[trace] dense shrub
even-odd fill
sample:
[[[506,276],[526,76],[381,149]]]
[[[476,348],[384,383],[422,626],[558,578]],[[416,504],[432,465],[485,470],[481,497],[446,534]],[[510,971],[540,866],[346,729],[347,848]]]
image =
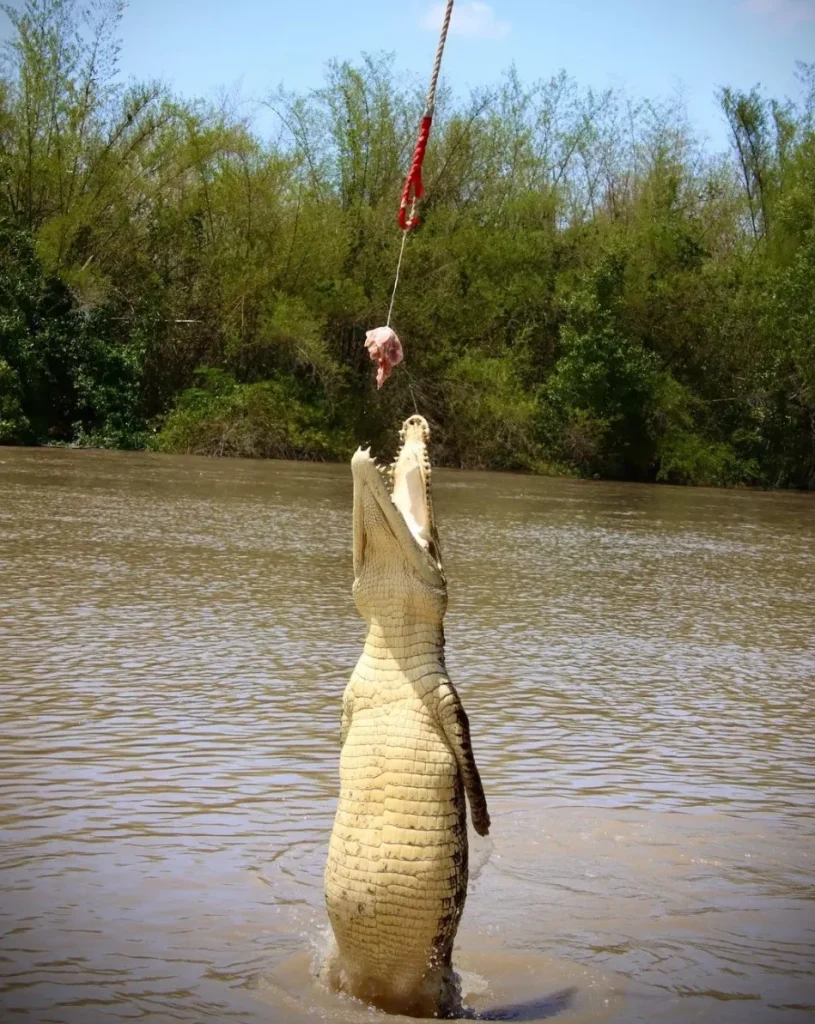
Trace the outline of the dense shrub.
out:
[[[227,455],[344,458],[357,441],[393,436],[393,424],[418,406],[433,424],[437,459],[458,466],[566,472],[681,483],[815,487],[815,66],[800,66],[803,89],[797,104],[725,89],[719,98],[733,141],[729,154],[710,154],[699,145],[681,107],[580,89],[563,73],[529,86],[511,72],[493,89],[461,100],[442,90],[425,167],[427,190],[422,227],[407,239],[393,322],[405,345],[406,360],[379,394],[363,347],[364,333],[387,317],[401,239],[394,213],[423,101],[415,82],[396,79],[388,56],[330,65],[324,87],[298,96],[279,91],[266,97],[280,124],[280,136],[268,145],[223,110],[173,97],[159,84],[116,84],[118,0],[98,0],[87,19],[72,0],[28,0],[18,9],[3,8],[13,28],[0,83],[0,442],[139,446]]]
[[[241,385],[224,372],[212,369],[200,371],[198,385],[183,392],[175,408],[167,418],[154,446],[160,450],[202,455],[265,458],[335,460],[348,457],[354,448],[349,432],[329,425],[325,410],[309,404],[297,396],[290,381],[268,380]]]

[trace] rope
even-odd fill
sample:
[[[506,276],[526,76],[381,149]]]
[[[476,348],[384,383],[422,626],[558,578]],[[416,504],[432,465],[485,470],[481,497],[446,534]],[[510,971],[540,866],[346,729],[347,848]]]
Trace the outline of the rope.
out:
[[[406,230],[402,234],[402,240],[395,278],[388,314],[386,326],[390,327],[391,320],[400,273],[407,235]]]
[[[398,219],[403,232],[411,230],[418,225],[420,219],[416,215],[417,200],[423,196],[422,166],[429,138],[434,112],[437,86],[445,44],[455,0],[447,0],[446,8],[423,115],[411,166],[402,193]],[[412,202],[409,220],[407,214],[407,206]]]
[[[443,54],[455,0],[447,0],[446,8],[432,72],[419,134],[410,170],[403,190],[398,219],[403,232],[395,279],[390,302],[386,326],[390,326],[408,232],[418,225],[420,219],[416,214],[417,201],[423,195],[422,166],[430,133],[435,106],[435,101]],[[412,201],[409,220],[407,216],[407,204]],[[411,197],[411,186],[414,192]]]
[[[454,0],[448,0],[435,60],[425,107],[425,116],[432,117],[434,112],[436,92],[443,54],[454,4]]]

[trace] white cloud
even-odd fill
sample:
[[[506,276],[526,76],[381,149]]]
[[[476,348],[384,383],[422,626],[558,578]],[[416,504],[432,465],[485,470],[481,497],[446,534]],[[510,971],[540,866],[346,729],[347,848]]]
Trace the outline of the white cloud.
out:
[[[471,38],[486,40],[496,40],[504,38],[511,30],[510,23],[499,19],[490,4],[474,0],[474,2],[458,3],[454,6],[450,27],[450,34]],[[437,2],[422,18],[421,25],[424,29],[438,32],[443,22],[446,4]]]
[[[815,22],[815,0],[747,0],[741,5],[742,9],[753,15],[765,18],[771,23],[774,28],[787,31],[806,23]]]

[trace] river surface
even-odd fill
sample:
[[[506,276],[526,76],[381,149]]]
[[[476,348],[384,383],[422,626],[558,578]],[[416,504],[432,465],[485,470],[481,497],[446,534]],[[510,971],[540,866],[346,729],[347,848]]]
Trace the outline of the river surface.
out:
[[[119,1021],[262,1024],[321,1020],[385,1022],[386,1016],[323,991],[310,973],[329,942],[321,882],[338,787],[340,700],[364,636],[351,596],[351,480],[348,466],[208,460],[141,454],[0,449],[0,1020],[113,1024]],[[434,473],[435,499],[449,584],[448,667],[466,706],[493,821],[489,839],[471,838],[472,880],[455,956],[469,1007],[493,1019],[666,1024],[812,1024],[815,1010],[815,507],[812,495],[696,490],[447,471]]]

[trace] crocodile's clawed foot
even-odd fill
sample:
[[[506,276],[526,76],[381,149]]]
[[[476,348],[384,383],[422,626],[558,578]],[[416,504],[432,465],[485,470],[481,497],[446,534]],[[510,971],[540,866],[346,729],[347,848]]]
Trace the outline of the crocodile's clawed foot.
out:
[[[491,823],[489,815],[485,810],[483,814],[473,814],[473,827],[478,835],[484,837],[488,835]]]

